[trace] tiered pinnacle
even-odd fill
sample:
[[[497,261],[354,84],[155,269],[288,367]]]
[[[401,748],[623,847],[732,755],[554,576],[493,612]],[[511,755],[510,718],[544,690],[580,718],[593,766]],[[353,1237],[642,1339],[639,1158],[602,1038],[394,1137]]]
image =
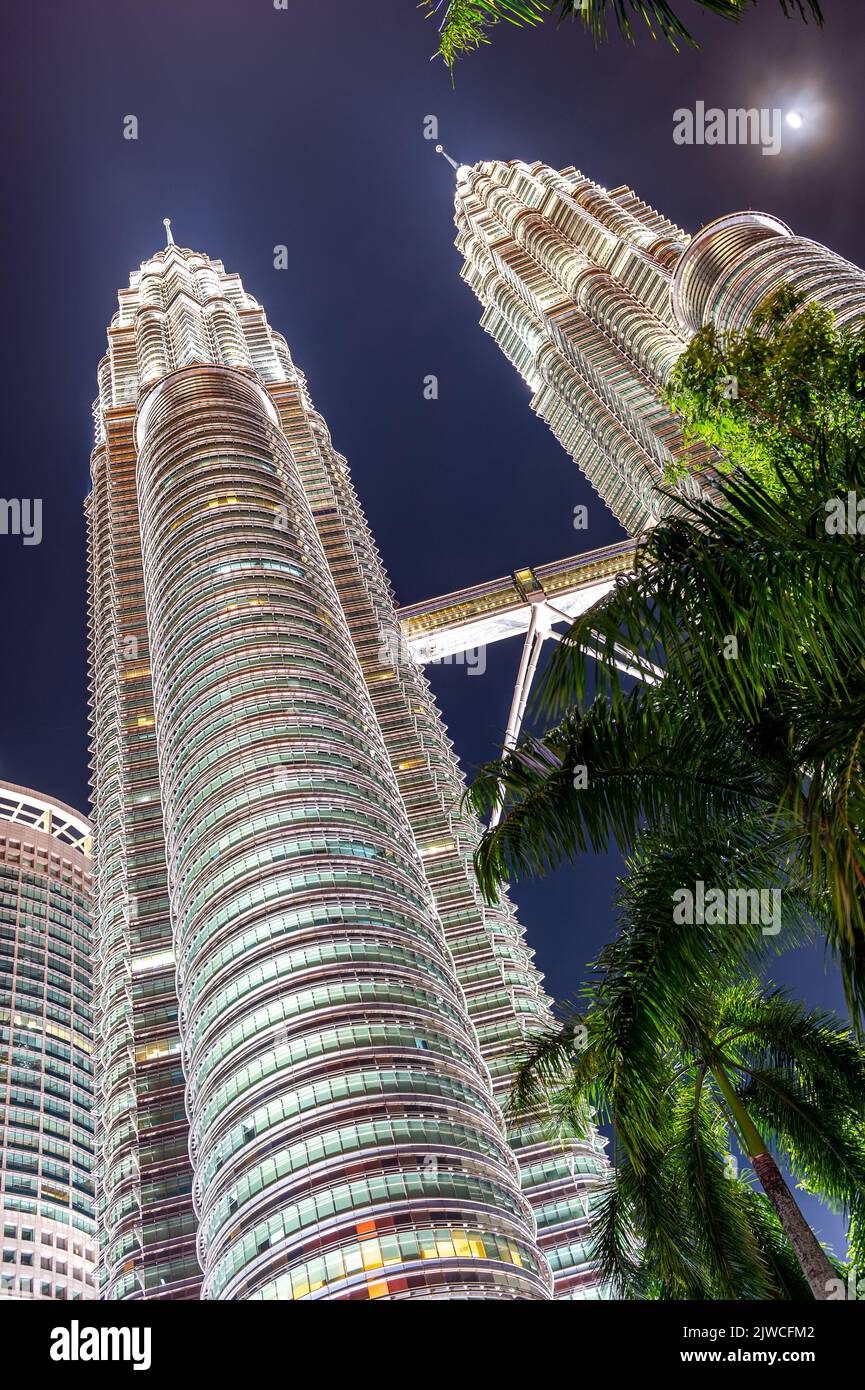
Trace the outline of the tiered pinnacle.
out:
[[[712,321],[720,332],[744,327],[767,296],[785,284],[832,310],[839,325],[865,316],[865,276],[861,270],[813,241],[795,236],[782,221],[759,212],[737,213],[708,224],[693,240],[624,187],[606,190],[572,167],[557,171],[540,163],[491,161],[456,167],[455,216],[464,277],[485,308],[481,322],[533,390],[532,408],[545,421],[622,524],[634,535],[651,526],[669,503],[655,489],[672,474],[686,473],[682,488],[692,492],[705,487],[714,457],[709,449],[686,441],[659,394],[695,331]]]
[[[456,188],[457,246],[464,258],[463,276],[486,308],[481,322],[533,389],[532,408],[545,420],[609,507],[630,533],[639,533],[659,518],[661,502],[655,491],[670,466],[677,463],[696,477],[711,459],[707,448],[686,444],[676,423],[658,399],[657,388],[687,344],[669,309],[671,272],[686,246],[686,235],[623,187],[609,192],[571,168],[558,172],[540,164],[491,162],[459,167]]]
[[[608,1167],[597,1135],[553,1145],[528,1121],[505,1142],[500,1110],[524,1034],[549,1022],[548,1003],[511,906],[484,906],[470,864],[480,830],[458,810],[463,782],[423,674],[405,652],[388,582],[348,475],[282,339],[223,264],[168,243],[121,290],[99,379],[89,518],[98,975],[103,1294],[110,1298],[549,1298],[597,1296],[585,1244],[592,1192]]]

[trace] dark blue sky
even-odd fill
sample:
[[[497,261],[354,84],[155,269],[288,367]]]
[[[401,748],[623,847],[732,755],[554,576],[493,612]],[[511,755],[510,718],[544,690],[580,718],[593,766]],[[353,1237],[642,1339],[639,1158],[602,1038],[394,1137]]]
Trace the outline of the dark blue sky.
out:
[[[597,53],[575,25],[519,32],[502,25],[493,45],[459,66],[455,87],[432,55],[435,34],[411,0],[375,0],[374,4],[293,0],[285,13],[266,0],[85,0],[47,7],[7,0],[2,26],[5,217],[0,233],[4,274],[2,496],[43,498],[45,539],[37,548],[0,535],[4,665],[0,693],[0,777],[45,790],[83,808],[87,799],[83,499],[89,487],[90,405],[117,289],[163,239],[161,218],[171,215],[177,241],[225,260],[285,334],[354,477],[401,602],[409,602],[612,541],[620,532],[551,435],[528,411],[528,390],[478,325],[479,305],[459,279],[453,240],[451,171],[423,138],[424,116],[437,115],[443,142],[459,160],[518,157],[577,167],[609,187],[625,183],[689,231],[725,211],[765,208],[860,264],[865,262],[865,200],[859,176],[864,111],[861,0],[826,0],[826,31],[783,19],[778,4],[766,0],[737,28],[693,17],[705,50],[678,54],[648,39],[629,49],[616,39]],[[516,895],[551,993],[566,997],[578,987],[585,963],[614,929],[609,904],[617,863],[588,859],[545,883],[521,886]],[[442,668],[432,676],[458,752],[468,770],[497,751],[519,650],[503,643],[490,650],[484,677]],[[672,111],[700,99],[708,105],[798,108],[806,125],[776,159],[752,149],[674,146]],[[813,1003],[839,1004],[838,978],[813,951],[786,956],[777,973]],[[583,501],[591,508],[589,533],[572,530],[573,507]],[[440,400],[423,400],[423,378],[439,377]],[[288,246],[289,270],[273,270],[275,244]],[[139,140],[123,140],[123,118],[138,116]],[[839,1223],[820,1217],[820,1227],[838,1239]]]

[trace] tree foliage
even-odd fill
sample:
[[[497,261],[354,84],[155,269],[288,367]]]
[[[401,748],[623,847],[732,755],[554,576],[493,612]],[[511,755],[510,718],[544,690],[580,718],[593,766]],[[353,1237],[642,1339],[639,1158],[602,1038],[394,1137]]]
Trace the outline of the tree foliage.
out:
[[[783,992],[706,954],[694,929],[686,942],[670,928],[669,871],[663,842],[652,836],[642,847],[619,898],[622,931],[599,955],[579,1005],[559,1027],[531,1041],[519,1067],[511,1107],[513,1115],[542,1115],[551,1136],[579,1132],[589,1106],[615,1131],[615,1168],[601,1183],[594,1200],[593,1247],[597,1270],[617,1298],[809,1298],[811,1294],[775,1212],[756,1188],[753,1174],[733,1156],[731,1136],[738,1126],[717,1079],[721,1068],[741,1105],[798,1182],[859,1223],[865,1208],[865,1051],[833,1015],[804,1007]]]
[[[754,316],[747,330],[721,336],[710,323],[697,333],[679,362],[664,397],[672,410],[683,417],[686,438],[697,436],[719,448],[723,467],[746,470],[777,496],[781,494],[777,473],[786,474],[790,460],[807,470],[816,439],[821,437],[827,450],[843,450],[865,447],[865,335],[860,327],[837,331],[830,313],[820,304],[804,305],[798,295],[786,287],[770,297]]]
[[[757,477],[738,470],[721,479],[718,499],[683,502],[651,532],[638,552],[634,571],[576,621],[554,653],[541,687],[541,710],[560,722],[542,737],[526,736],[516,749],[482,771],[468,794],[481,816],[502,797],[503,817],[481,840],[475,857],[480,880],[488,896],[511,874],[545,872],[567,858],[614,844],[628,854],[644,826],[688,839],[695,828],[706,838],[727,836],[738,857],[761,854],[765,885],[808,880],[817,919],[840,962],[851,1010],[860,1021],[865,1013],[865,632],[861,619],[865,558],[865,534],[828,532],[826,503],[852,493],[865,499],[865,450],[830,448],[817,438],[807,458],[791,449],[770,491]],[[616,646],[649,657],[666,672],[658,685],[633,688],[616,666]],[[574,771],[585,767],[588,784],[575,791]],[[596,698],[583,706],[591,681]]]
[[[563,0],[557,5],[554,0],[423,0],[423,6],[430,17],[439,20],[439,53],[452,69],[456,60],[490,42],[494,27],[503,22],[523,26],[539,24],[557,11],[560,19],[578,20],[596,43],[606,40],[611,23],[629,43],[636,39],[635,25],[643,29],[654,39],[659,37],[678,47],[682,44],[694,45],[695,41],[676,8],[665,0]],[[757,0],[688,0],[691,6],[729,21],[738,21]],[[798,14],[804,21],[811,17],[819,26],[823,21],[819,0],[778,0],[785,15]]]

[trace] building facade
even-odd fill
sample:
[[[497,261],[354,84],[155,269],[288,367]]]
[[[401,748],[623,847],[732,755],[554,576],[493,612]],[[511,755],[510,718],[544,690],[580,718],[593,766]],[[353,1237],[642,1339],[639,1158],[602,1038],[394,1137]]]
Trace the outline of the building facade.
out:
[[[695,332],[711,321],[720,332],[744,327],[757,307],[783,284],[832,310],[839,326],[865,316],[865,275],[862,270],[766,214],[748,211],[717,219],[692,238],[639,199],[628,186],[606,190],[572,167],[557,171],[540,163],[491,161],[457,167],[455,201],[456,245],[463,258],[462,276],[485,307],[481,322],[532,389],[532,409],[545,421],[629,534],[639,534],[656,521],[667,503],[655,491],[673,468],[688,470],[683,487],[693,492],[705,484],[713,455],[702,443],[688,444],[658,394]]]
[[[92,894],[90,828],[85,819],[61,803],[12,784],[0,783],[0,1228],[0,1299],[95,1299],[94,1088],[92,993]]]
[[[301,1299],[598,1297],[588,1260],[588,1218],[607,1164],[596,1132],[552,1144],[531,1120],[506,1136],[500,1110],[524,1036],[549,1022],[548,1002],[511,905],[484,906],[470,864],[480,828],[460,812],[461,776],[422,671],[404,648],[392,593],[348,474],[283,340],[239,280],[216,261],[176,245],[170,240],[122,289],[99,374],[92,492],[88,502],[99,1032],[101,1284],[103,1298]]]

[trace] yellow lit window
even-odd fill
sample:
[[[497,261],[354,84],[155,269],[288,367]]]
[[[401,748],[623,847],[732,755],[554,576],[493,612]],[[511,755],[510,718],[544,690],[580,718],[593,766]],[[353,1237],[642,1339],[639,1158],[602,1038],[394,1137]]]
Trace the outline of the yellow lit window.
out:
[[[363,1265],[365,1270],[381,1268],[383,1265],[380,1243],[376,1238],[372,1240],[367,1240],[362,1243],[362,1249]]]
[[[454,840],[450,839],[433,842],[425,846],[420,846],[420,853],[422,857],[433,857],[440,854],[455,850],[456,846]]]

